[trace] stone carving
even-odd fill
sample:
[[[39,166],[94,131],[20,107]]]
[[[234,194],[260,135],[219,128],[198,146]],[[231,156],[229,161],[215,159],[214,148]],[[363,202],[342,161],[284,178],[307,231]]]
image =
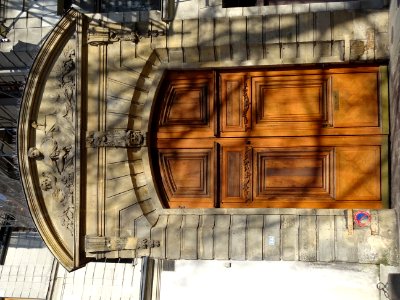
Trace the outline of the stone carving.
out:
[[[52,95],[46,95],[42,101],[43,105],[47,108],[46,113],[43,118],[44,122],[33,121],[30,126],[36,130],[37,144],[39,146],[29,148],[28,153],[28,157],[33,160],[37,160],[38,169],[42,170],[39,180],[40,187],[43,192],[44,198],[52,199],[53,202],[52,207],[59,215],[61,222],[59,223],[73,235],[74,207],[74,192],[75,174],[74,159],[75,151],[74,147],[75,143],[75,117],[74,112],[76,107],[75,86],[75,50],[67,46],[58,59],[50,76],[55,79],[53,84],[55,87]]]
[[[85,251],[93,253],[100,252],[105,252],[127,250],[146,249],[160,246],[160,242],[155,240],[151,240],[146,238],[139,240],[135,237],[131,236],[127,237],[117,237],[95,236],[85,236]]]
[[[160,247],[160,241],[154,240],[150,240],[145,238],[143,239],[138,241],[137,245],[137,249],[147,249],[151,248]]]
[[[130,41],[136,44],[139,43],[142,38],[154,38],[165,35],[165,31],[161,30],[149,30],[145,33],[139,32],[133,24],[131,29],[130,27],[119,30],[116,30],[108,28],[104,26],[98,25],[91,25],[88,30],[88,44],[92,46],[97,46],[111,44],[115,42],[122,41]]]
[[[110,131],[98,132],[88,132],[86,139],[86,146],[95,148],[100,147],[140,147],[144,144],[145,138],[141,131],[123,130],[108,130]]]

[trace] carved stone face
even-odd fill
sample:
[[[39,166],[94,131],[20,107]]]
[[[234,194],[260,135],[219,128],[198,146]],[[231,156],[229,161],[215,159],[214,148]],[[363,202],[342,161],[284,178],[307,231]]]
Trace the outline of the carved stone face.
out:
[[[31,147],[30,149],[29,147],[28,153],[28,157],[30,158],[34,158],[34,159],[42,157],[42,153],[35,147]]]
[[[42,190],[47,191],[51,189],[52,189],[52,182],[50,178],[46,176],[46,177],[43,178],[40,183],[40,186]]]
[[[138,145],[142,144],[143,140],[143,138],[141,134],[137,132],[131,132],[129,139],[129,144],[132,145]]]

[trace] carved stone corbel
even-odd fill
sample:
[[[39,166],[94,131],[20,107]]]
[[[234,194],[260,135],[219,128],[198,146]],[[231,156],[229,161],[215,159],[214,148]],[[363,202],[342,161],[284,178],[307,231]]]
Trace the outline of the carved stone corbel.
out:
[[[145,140],[145,135],[141,131],[125,130],[118,130],[101,131],[97,131],[87,132],[86,137],[86,147],[90,148],[107,147],[137,148],[144,146]]]
[[[142,38],[154,38],[165,35],[165,31],[161,30],[148,30],[144,33],[137,30],[135,24],[132,24],[131,27],[126,27],[123,29],[118,30],[109,28],[105,26],[97,25],[93,25],[89,27],[88,32],[88,36],[87,40],[89,45],[96,46],[111,44],[115,42],[122,41],[130,41],[136,44],[139,43]]]
[[[91,253],[102,252],[106,252],[126,250],[130,250],[145,249],[152,248],[160,246],[160,242],[155,240],[145,239],[139,239],[135,237],[116,237],[94,236],[85,236],[85,251]]]

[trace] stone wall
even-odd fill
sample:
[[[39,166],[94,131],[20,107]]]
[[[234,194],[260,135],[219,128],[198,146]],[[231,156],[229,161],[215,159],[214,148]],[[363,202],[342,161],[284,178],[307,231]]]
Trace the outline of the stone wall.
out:
[[[400,97],[400,32],[398,28],[400,28],[400,14],[399,1],[391,1],[390,12],[390,22],[389,26],[390,36],[389,40],[390,42],[390,85],[390,136],[391,168],[391,197],[392,207],[396,209],[398,215],[399,217],[400,203],[400,107],[399,103]]]

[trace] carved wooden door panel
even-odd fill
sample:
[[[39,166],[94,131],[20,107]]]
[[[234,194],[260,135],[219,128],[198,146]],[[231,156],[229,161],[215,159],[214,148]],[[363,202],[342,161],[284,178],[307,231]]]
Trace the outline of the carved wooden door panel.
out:
[[[160,105],[157,137],[155,154],[158,161],[159,179],[163,187],[161,191],[168,207],[297,207],[318,208],[381,207],[385,189],[384,177],[387,136],[383,129],[382,111],[379,90],[379,67],[348,69],[264,71],[169,73],[161,91],[164,99]]]

